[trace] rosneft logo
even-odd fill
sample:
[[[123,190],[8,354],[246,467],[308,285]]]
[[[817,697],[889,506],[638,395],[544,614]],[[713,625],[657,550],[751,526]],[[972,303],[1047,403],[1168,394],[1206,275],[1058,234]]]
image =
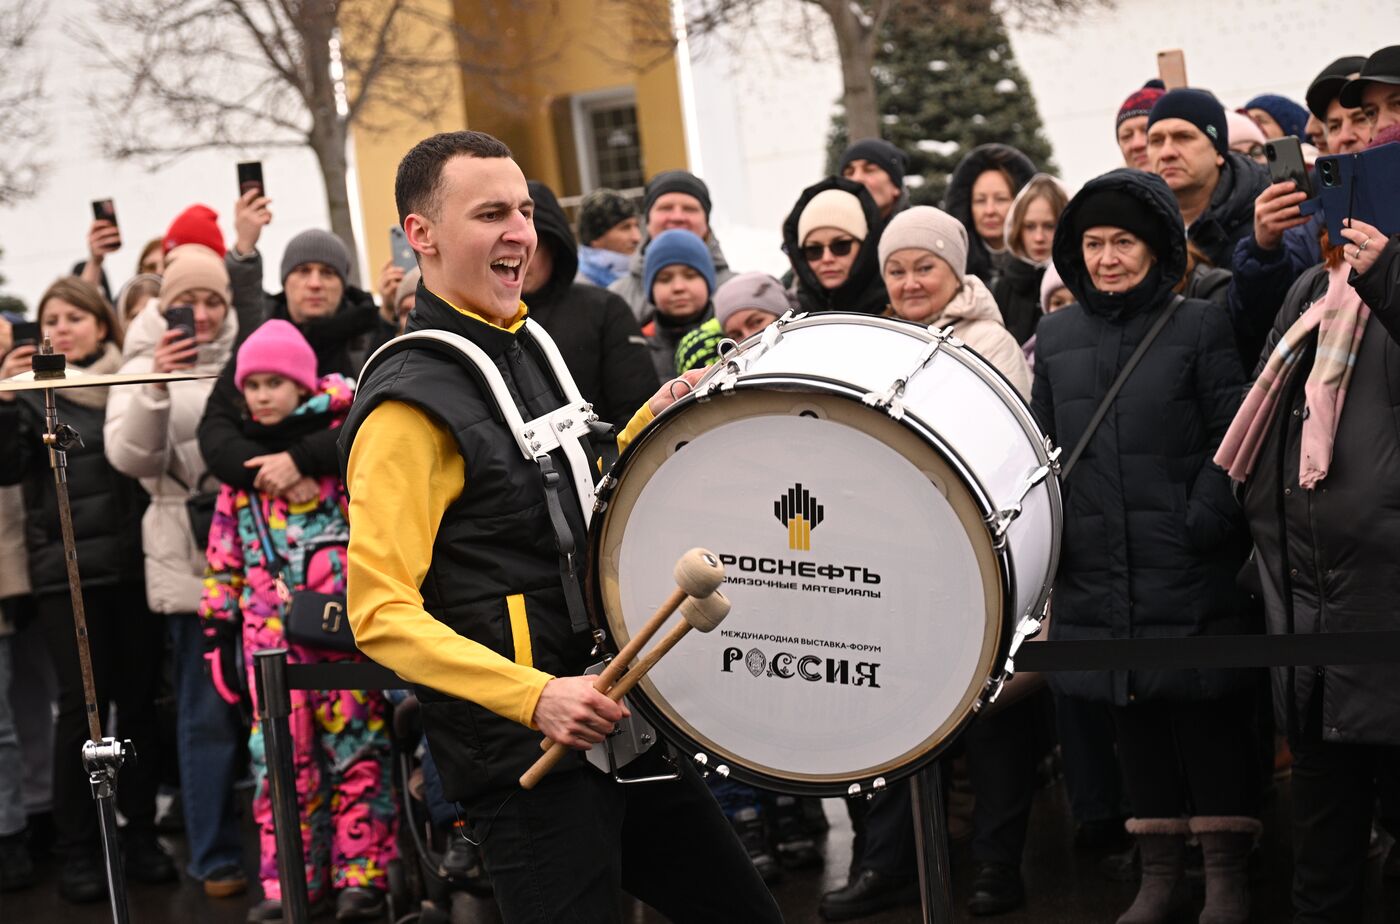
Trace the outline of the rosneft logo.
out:
[[[799,482],[774,504],[775,517],[788,528],[789,540],[789,549],[796,551],[811,551],[811,532],[824,520],[824,507],[816,502],[807,490]]]

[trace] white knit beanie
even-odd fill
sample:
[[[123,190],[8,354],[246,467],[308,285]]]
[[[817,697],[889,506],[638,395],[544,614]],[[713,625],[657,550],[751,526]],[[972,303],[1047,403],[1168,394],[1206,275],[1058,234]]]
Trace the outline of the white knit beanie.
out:
[[[928,206],[915,206],[895,215],[886,226],[881,236],[878,249],[879,263],[882,274],[889,256],[898,251],[908,249],[926,250],[941,258],[951,267],[960,282],[966,273],[968,246],[967,231],[961,222],[941,210]]]
[[[799,217],[797,233],[799,247],[803,245],[811,232],[821,228],[833,228],[847,233],[857,240],[862,242],[866,239],[869,229],[860,199],[848,191],[833,188],[824,190],[813,197],[807,204]]]

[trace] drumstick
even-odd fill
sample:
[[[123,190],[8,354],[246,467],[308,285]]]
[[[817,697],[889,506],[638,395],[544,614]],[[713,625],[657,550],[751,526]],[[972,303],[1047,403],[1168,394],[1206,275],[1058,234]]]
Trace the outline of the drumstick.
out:
[[[594,683],[594,688],[605,694],[638,653],[688,596],[699,598],[707,597],[714,593],[724,578],[723,566],[714,554],[704,549],[697,548],[687,551],[677,562],[673,572],[676,588],[662,605],[610,662]],[[547,751],[554,742],[546,736],[540,743],[541,751]]]
[[[703,598],[688,597],[679,608],[684,620],[676,626],[617,683],[605,693],[611,701],[617,702],[640,682],[655,664],[679,642],[693,628],[705,632],[713,630],[728,614],[731,605],[722,592],[716,591],[710,596]],[[558,742],[553,742],[548,749],[520,779],[521,788],[531,789],[560,762],[569,748]]]
[[[633,636],[595,681],[594,686],[599,692],[607,692],[646,643],[652,638],[662,625],[682,604],[687,596],[698,598],[708,597],[717,590],[724,577],[723,566],[714,554],[704,549],[696,548],[688,551],[677,561],[673,574],[677,587],[637,634]]]

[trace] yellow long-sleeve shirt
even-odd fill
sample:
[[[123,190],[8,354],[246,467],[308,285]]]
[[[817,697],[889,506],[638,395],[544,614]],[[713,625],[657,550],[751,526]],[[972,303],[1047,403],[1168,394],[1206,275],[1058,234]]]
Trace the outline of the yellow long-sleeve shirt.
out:
[[[367,655],[405,679],[478,704],[506,718],[533,727],[532,718],[542,689],[553,676],[504,657],[483,645],[459,635],[425,611],[420,588],[431,563],[433,546],[443,515],[465,488],[465,462],[450,432],[422,410],[405,402],[385,401],[369,414],[355,436],[346,471],[350,496],[347,607],[358,647]],[[653,419],[649,407],[642,407],[617,439],[622,449]]]

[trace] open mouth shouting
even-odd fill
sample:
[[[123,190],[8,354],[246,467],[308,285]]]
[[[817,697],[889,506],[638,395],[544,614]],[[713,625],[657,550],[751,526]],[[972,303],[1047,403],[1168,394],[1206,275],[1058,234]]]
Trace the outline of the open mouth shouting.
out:
[[[511,287],[520,285],[523,274],[523,257],[501,257],[492,261],[490,268],[499,280]]]

